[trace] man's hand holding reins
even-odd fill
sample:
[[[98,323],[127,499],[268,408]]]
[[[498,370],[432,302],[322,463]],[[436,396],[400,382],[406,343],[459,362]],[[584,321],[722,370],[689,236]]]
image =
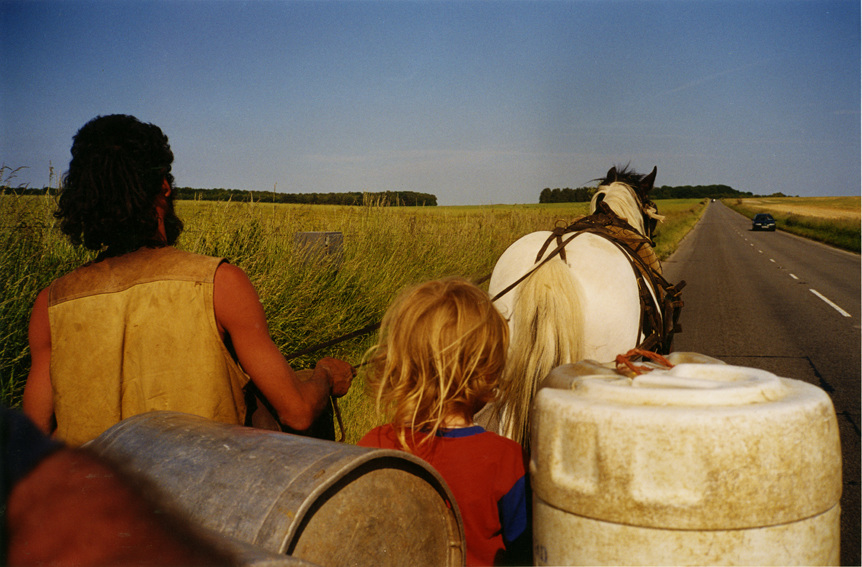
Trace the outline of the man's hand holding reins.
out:
[[[318,361],[315,368],[315,375],[319,372],[324,372],[329,380],[330,386],[330,396],[338,398],[347,394],[356,373],[354,368],[349,363],[335,358],[325,357]]]

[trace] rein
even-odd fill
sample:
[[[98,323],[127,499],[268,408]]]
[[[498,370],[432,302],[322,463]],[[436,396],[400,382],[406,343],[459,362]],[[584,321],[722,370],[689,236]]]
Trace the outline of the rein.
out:
[[[328,347],[333,346],[347,340],[373,332],[380,328],[382,322],[376,322],[337,338],[305,348],[285,356],[285,360],[289,361],[304,355],[309,354]],[[354,366],[355,369],[360,366]]]
[[[304,355],[309,354],[328,347],[336,345],[347,340],[373,332],[380,328],[382,322],[375,322],[341,336],[294,352],[284,356],[288,362]],[[281,431],[292,432],[283,425],[277,417],[278,413],[253,382],[249,381],[246,387],[247,421],[257,408],[258,403],[264,406],[275,421]],[[337,442],[343,442],[346,437],[346,429],[343,422],[337,398],[330,396],[330,402],[340,430],[340,436]],[[487,280],[491,277],[489,273],[475,282],[477,285]],[[354,371],[365,365],[365,361],[353,366]]]
[[[573,240],[580,233],[576,233],[562,241],[562,236],[567,229],[562,229],[558,227],[554,229],[553,233],[544,244],[537,257],[536,264],[526,273],[494,296],[491,301],[495,302],[513,289],[548,261],[559,253],[565,262],[565,246]],[[543,259],[540,258],[553,238],[558,239],[559,244],[548,256]]]

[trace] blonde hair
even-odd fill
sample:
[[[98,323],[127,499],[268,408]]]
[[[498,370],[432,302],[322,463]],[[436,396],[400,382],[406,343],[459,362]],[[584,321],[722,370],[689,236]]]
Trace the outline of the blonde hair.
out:
[[[406,439],[407,429],[428,433],[420,443],[430,440],[449,416],[462,416],[469,422],[477,411],[498,397],[497,388],[505,363],[508,346],[508,326],[486,293],[470,282],[456,277],[424,283],[402,292],[387,311],[382,321],[378,342],[366,355],[369,366],[368,387],[376,399],[377,409],[389,414],[402,446],[409,449]]]

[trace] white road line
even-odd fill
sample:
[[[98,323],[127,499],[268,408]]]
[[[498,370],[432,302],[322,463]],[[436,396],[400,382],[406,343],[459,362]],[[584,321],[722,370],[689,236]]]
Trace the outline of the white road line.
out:
[[[851,317],[851,315],[840,307],[824,296],[820,293],[813,289],[810,289],[810,291],[841,314],[845,317]]]
[[[793,273],[789,273],[789,276],[796,280],[800,279],[794,274]]]
[[[770,262],[775,263],[775,260],[770,258]]]

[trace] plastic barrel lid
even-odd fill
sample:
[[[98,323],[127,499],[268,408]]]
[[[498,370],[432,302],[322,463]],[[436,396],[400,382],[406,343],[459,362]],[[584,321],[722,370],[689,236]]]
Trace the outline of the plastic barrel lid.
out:
[[[575,381],[574,387],[584,395],[593,399],[635,405],[704,406],[719,406],[742,405],[779,400],[787,395],[787,386],[774,374],[758,369],[726,365],[682,364],[667,370],[655,370],[632,379],[624,378],[609,380],[605,377],[586,377]]]
[[[552,383],[571,383],[571,389],[544,388],[537,393],[533,412],[531,478],[535,494],[549,505],[588,518],[637,526],[677,529],[735,529],[770,526],[796,521],[825,512],[839,503],[841,488],[841,458],[836,417],[830,398],[820,388],[756,369],[718,364],[681,364],[669,370],[658,370],[631,379],[604,375],[567,377],[573,370],[566,365],[552,371]]]

